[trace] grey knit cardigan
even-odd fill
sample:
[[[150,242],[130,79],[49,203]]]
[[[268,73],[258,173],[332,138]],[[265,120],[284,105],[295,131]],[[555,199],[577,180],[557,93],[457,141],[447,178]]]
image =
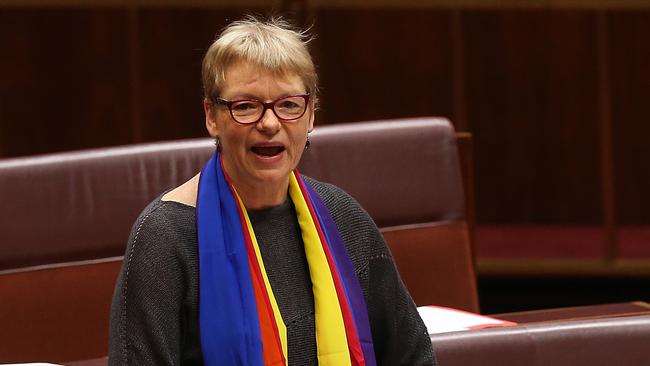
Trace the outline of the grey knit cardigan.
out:
[[[110,323],[109,365],[203,365],[200,339],[198,314],[199,295],[198,244],[196,228],[195,208],[177,202],[163,201],[159,197],[146,207],[135,223],[129,238],[123,264],[114,293]],[[396,269],[391,254],[373,221],[354,199],[337,187],[305,177],[306,182],[314,188],[326,205],[345,244],[359,280],[367,307],[378,365],[435,365],[435,359],[426,329]],[[249,212],[260,247],[270,282],[288,332],[288,365],[317,365],[313,297],[307,262],[293,204],[288,199],[285,204],[271,209]]]

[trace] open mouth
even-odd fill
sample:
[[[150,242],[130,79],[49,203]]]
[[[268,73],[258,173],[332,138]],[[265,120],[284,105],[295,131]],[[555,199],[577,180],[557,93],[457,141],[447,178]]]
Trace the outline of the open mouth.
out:
[[[250,148],[252,152],[258,155],[266,157],[272,157],[278,155],[284,151],[286,147],[282,146],[254,146]]]

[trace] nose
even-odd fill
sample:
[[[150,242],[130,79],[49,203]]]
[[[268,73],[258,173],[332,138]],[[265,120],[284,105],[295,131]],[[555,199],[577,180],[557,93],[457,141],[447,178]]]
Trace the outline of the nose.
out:
[[[260,132],[268,134],[274,134],[278,132],[280,128],[281,123],[271,108],[267,108],[264,112],[262,117],[255,126]]]

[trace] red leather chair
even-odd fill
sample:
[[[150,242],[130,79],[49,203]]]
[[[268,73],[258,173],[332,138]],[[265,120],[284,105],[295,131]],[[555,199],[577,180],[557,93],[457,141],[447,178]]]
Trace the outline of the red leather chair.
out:
[[[212,149],[208,139],[92,150],[4,160],[0,160],[0,194],[2,198],[0,228],[0,351],[0,363],[28,361],[60,362],[98,357],[107,354],[109,310],[114,286],[131,225],[144,206],[162,191],[180,183],[195,173]]]
[[[0,194],[3,198],[2,209],[0,259],[0,362],[41,361],[60,362],[98,357],[107,354],[108,313],[115,280],[131,225],[144,206],[158,194],[183,182],[200,170],[215,147],[209,138],[64,153],[0,161]],[[311,136],[312,148],[306,152],[299,168],[303,173],[340,186],[361,202],[383,231],[407,286],[418,304],[436,304],[477,311],[477,297],[466,223],[461,178],[453,129],[447,120],[438,118],[420,118],[317,127]]]
[[[478,302],[459,159],[454,130],[448,120],[441,118],[420,118],[389,121],[371,122],[321,127],[314,131],[312,148],[304,154],[299,169],[305,174],[327,182],[333,182],[354,196],[370,214],[381,229],[394,257],[401,275],[417,305],[434,304],[478,312]]]
[[[182,141],[137,145],[0,161],[0,196],[2,200],[0,226],[0,362],[42,361],[59,362],[97,358],[69,364],[97,366],[106,364],[109,308],[115,280],[131,224],[145,205],[158,194],[183,182],[199,170],[215,147],[209,138]],[[436,117],[318,127],[312,134],[312,148],[306,153],[300,166],[302,173],[339,185],[361,202],[383,231],[407,286],[418,304],[436,304],[473,311],[477,310],[476,290],[457,151],[453,130],[448,121]],[[601,365],[605,364],[640,365],[650,358],[646,345],[650,332],[649,315],[621,314],[619,310],[606,316],[577,320],[563,320],[563,314],[550,318],[533,314],[534,322],[513,327],[432,335],[432,341],[441,365]],[[524,322],[531,319],[531,314],[520,314],[509,319]],[[619,318],[613,315],[636,315]]]

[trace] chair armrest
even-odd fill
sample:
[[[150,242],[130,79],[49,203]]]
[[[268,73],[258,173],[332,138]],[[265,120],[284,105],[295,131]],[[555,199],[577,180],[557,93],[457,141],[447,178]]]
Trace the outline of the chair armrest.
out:
[[[581,320],[618,317],[640,315],[650,315],[650,304],[640,301],[633,302],[617,303],[571,307],[546,309],[529,311],[494,314],[489,316],[499,319],[515,322],[520,324],[550,321],[577,320]]]
[[[440,365],[450,366],[459,365],[497,365],[502,366],[539,365],[572,366],[615,365],[620,366],[644,364],[650,357],[650,350],[647,345],[650,334],[650,315],[636,316],[523,324],[517,326],[437,334],[430,337]]]

